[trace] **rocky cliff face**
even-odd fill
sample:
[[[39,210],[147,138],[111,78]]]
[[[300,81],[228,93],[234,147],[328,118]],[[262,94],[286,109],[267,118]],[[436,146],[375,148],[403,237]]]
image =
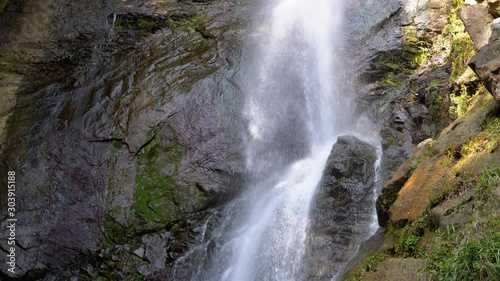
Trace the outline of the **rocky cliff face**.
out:
[[[498,217],[493,210],[497,209],[500,183],[498,148],[499,143],[498,132],[499,113],[495,90],[496,75],[494,69],[496,57],[494,47],[497,38],[494,18],[498,17],[498,1],[481,1],[477,4],[463,6],[464,2],[428,1],[441,2],[446,11],[447,24],[440,35],[436,36],[428,47],[430,51],[425,60],[417,69],[419,75],[413,75],[405,89],[413,92],[416,97],[423,96],[426,104],[429,96],[434,96],[432,105],[449,98],[442,108],[450,107],[444,116],[454,121],[433,137],[418,144],[408,160],[404,161],[390,177],[377,202],[379,221],[387,229],[385,239],[379,249],[367,257],[347,276],[347,280],[397,280],[403,275],[410,280],[445,280],[450,278],[457,280],[496,280],[500,273],[491,263],[495,263],[495,253],[499,248],[498,242],[489,242],[498,232]],[[430,81],[425,79],[427,73],[442,73]],[[436,46],[442,47],[442,51],[450,46],[452,52],[434,52]],[[477,73],[478,79],[465,67],[467,63]],[[449,121],[442,123],[435,116],[428,121],[444,125]],[[427,84],[425,88],[411,87],[415,81],[422,85]],[[390,143],[386,142],[385,151],[392,150]],[[478,77],[492,95],[479,84]],[[418,136],[426,136],[418,132]]]
[[[469,63],[470,66],[481,80],[490,93],[494,96],[498,103],[500,100],[500,95],[499,82],[500,84],[498,54],[500,46],[500,26],[499,11],[500,1],[490,0],[488,1],[478,1],[478,4],[464,7],[460,12],[460,16],[466,26],[467,30],[473,39],[478,52]]]
[[[232,194],[238,187],[241,180],[242,158],[239,111],[241,93],[239,87],[239,64],[244,28],[248,21],[248,4],[219,1],[187,1],[181,2],[141,1],[81,1],[68,4],[63,1],[9,1],[2,16],[2,89],[6,90],[8,103],[2,103],[2,171],[14,170],[17,175],[17,218],[20,225],[17,235],[18,255],[16,277],[37,279],[48,274],[68,278],[73,276],[91,280],[100,278],[123,279],[150,277],[167,270],[169,265],[177,256],[185,251],[192,236],[186,235],[200,224],[204,211]],[[3,204],[1,216],[3,227],[7,211]],[[2,264],[2,278],[7,278],[6,264]],[[3,189],[1,200],[7,202]]]
[[[203,1],[107,0],[97,1],[8,1],[0,18],[0,150],[3,171],[14,170],[17,174],[18,261],[16,278],[24,280],[77,277],[83,280],[164,280],[175,270],[179,276],[188,276],[189,264],[173,269],[174,263],[218,225],[226,214],[215,215],[215,210],[236,192],[242,180],[244,136],[239,135],[244,124],[240,117],[243,43],[253,3],[218,0]],[[494,100],[484,95],[477,78],[466,68],[475,48],[481,48],[470,65],[497,100],[496,24],[497,0],[462,8],[460,14],[474,42],[470,40],[457,16],[457,1],[422,0],[409,1],[385,0],[381,1],[351,1],[347,4],[350,64],[350,75],[358,80],[358,113],[376,125],[367,129],[383,138],[382,180],[388,182],[378,203],[379,219],[383,226],[402,227],[404,242],[385,242],[382,249],[396,256],[380,266],[392,269],[410,264],[413,273],[422,266],[421,261],[401,262],[401,255],[415,255],[413,243],[426,233],[418,222],[431,211],[439,218],[433,224],[448,226],[467,219],[473,212],[470,205],[485,199],[479,196],[451,198],[457,187],[470,187],[486,176],[496,179],[498,164],[498,109]],[[351,137],[342,137],[333,150],[316,205],[319,212],[314,219],[312,246],[309,261],[315,278],[320,280],[332,272],[332,262],[346,260],[335,256],[335,250],[348,248],[366,230],[345,215],[355,216],[367,199],[367,190],[373,183],[373,148]],[[0,277],[8,280],[6,265],[2,263]],[[6,210],[3,203],[0,218],[5,229]],[[340,217],[345,223],[341,228],[330,221]],[[6,194],[2,188],[0,201],[6,202]],[[192,260],[204,253],[193,251]]]

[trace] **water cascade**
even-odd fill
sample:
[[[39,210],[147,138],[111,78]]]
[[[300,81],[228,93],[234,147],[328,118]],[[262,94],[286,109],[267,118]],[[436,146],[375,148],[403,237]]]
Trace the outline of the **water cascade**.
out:
[[[307,243],[310,207],[332,146],[338,136],[345,127],[349,114],[348,101],[339,51],[342,46],[343,0],[274,0],[263,4],[261,13],[256,17],[254,29],[248,43],[251,60],[245,64],[246,72],[244,84],[245,100],[243,116],[247,124],[248,136],[246,164],[248,179],[245,193],[237,200],[224,207],[219,217],[223,217],[223,226],[211,231],[211,238],[204,239],[199,247],[202,263],[196,270],[191,269],[191,280],[249,281],[254,280],[306,280],[307,276],[302,265]],[[181,279],[180,269],[173,274]]]

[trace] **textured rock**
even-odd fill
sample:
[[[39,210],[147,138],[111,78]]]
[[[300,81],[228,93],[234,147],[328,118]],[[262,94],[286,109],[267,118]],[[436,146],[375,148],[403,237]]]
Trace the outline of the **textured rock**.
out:
[[[28,52],[30,60],[19,64],[41,74],[36,83],[29,83],[28,75],[15,91],[16,103],[1,113],[8,118],[5,128],[7,136],[1,147],[2,170],[15,170],[24,192],[18,194],[18,218],[27,226],[19,229],[19,278],[35,269],[51,278],[52,274],[70,277],[76,275],[66,269],[80,263],[90,275],[120,280],[134,276],[144,261],[130,249],[144,248],[144,257],[149,263],[140,269],[142,273],[151,275],[167,270],[173,256],[180,256],[186,249],[193,236],[190,229],[200,225],[192,223],[181,227],[180,222],[209,207],[235,190],[243,167],[240,135],[236,133],[242,125],[239,115],[240,97],[239,82],[240,38],[249,18],[245,6],[223,1],[163,3],[155,9],[149,0],[139,9],[139,1],[129,1],[126,5],[119,1],[79,1],[66,5],[52,1],[40,10],[36,1],[10,1],[8,12],[0,17],[3,23],[9,19],[15,24],[33,20],[37,33],[30,33],[20,25],[18,30],[10,24],[0,26],[9,33],[0,32],[8,42],[6,60],[19,49]],[[160,19],[161,5],[168,5],[171,26],[153,33],[131,26],[129,30],[112,29],[108,22],[113,13],[131,15],[133,19]],[[177,233],[159,244],[157,235],[175,226],[185,231],[185,236]],[[202,10],[205,19],[197,24],[189,22],[195,12]],[[208,38],[197,30],[201,25],[212,36]],[[3,204],[0,216],[4,222],[6,211]],[[155,239],[139,239],[147,233]],[[51,40],[37,43],[46,36]],[[57,65],[60,69],[51,69],[50,64]],[[0,198],[4,201],[6,195],[1,191]],[[6,273],[6,266],[2,263],[1,270]],[[179,27],[186,20],[186,28]],[[56,10],[59,15],[53,19]]]
[[[423,261],[419,259],[409,258],[410,259],[392,258],[388,258],[378,265],[376,271],[367,273],[364,277],[364,280],[376,281],[381,280],[389,280],[412,281],[423,281],[430,280],[430,275],[423,272],[425,265]]]
[[[472,39],[477,50],[480,50],[483,46],[487,44],[492,34],[492,24],[493,18],[488,10],[489,6],[485,3],[480,4],[465,6],[458,11],[458,13],[465,26],[467,31]]]
[[[484,46],[474,57],[470,60],[469,65],[471,67],[481,80],[490,93],[494,96],[498,103],[500,101],[500,77],[499,73],[500,69],[500,57],[497,55],[500,51],[500,38]]]
[[[443,82],[449,79],[449,71],[443,58],[437,58],[427,66],[421,68],[418,73],[411,74],[414,67],[407,60],[415,55],[414,51],[419,49],[426,44],[431,44],[448,22],[448,9],[451,1],[414,1],[400,1],[399,10],[371,29],[384,31],[395,42],[399,42],[388,49],[376,47],[381,45],[369,43],[367,48],[362,48],[367,54],[356,53],[353,57],[362,56],[361,62],[356,62],[354,75],[358,76],[361,86],[358,91],[361,97],[360,110],[381,128],[380,132],[383,147],[382,170],[382,181],[387,182],[400,165],[414,153],[415,146],[423,140],[430,137],[436,137],[442,129],[448,125],[452,120],[448,110],[450,89]],[[380,34],[372,33],[363,43],[369,42],[380,39]],[[393,81],[393,85],[383,86],[385,79]],[[391,67],[399,67],[400,71],[394,71]],[[394,76],[387,76],[387,72],[393,72]],[[435,81],[444,81],[436,85]]]
[[[352,136],[341,136],[333,147],[323,174],[323,178],[313,208],[311,218],[311,225],[312,233],[309,242],[310,247],[306,255],[306,260],[310,273],[310,280],[330,280],[356,252],[355,246],[368,238],[369,226],[373,217],[372,210],[375,182],[375,168],[376,154],[373,146]]]
[[[495,17],[496,17],[500,16],[498,9],[499,9],[500,5],[500,1],[496,0],[478,0],[477,2],[482,4],[486,4],[488,5],[488,9],[491,15],[492,15]]]
[[[489,167],[496,167],[500,164],[499,151],[495,150],[490,153],[480,152],[473,158],[463,157],[457,160],[448,155],[447,149],[461,146],[466,143],[474,136],[482,131],[481,125],[487,117],[492,115],[498,108],[497,104],[491,96],[484,94],[476,97],[472,107],[464,116],[458,119],[444,130],[437,139],[431,150],[429,145],[424,146],[405,163],[394,177],[385,187],[377,203],[377,208],[383,222],[389,216],[389,223],[400,227],[416,219],[432,206],[433,199],[440,198],[456,184],[456,175],[463,173],[468,174],[478,173],[478,171],[483,171]],[[452,223],[453,218],[449,218],[450,222],[445,223]],[[411,175],[407,177],[410,170]],[[391,201],[394,202],[391,207]]]

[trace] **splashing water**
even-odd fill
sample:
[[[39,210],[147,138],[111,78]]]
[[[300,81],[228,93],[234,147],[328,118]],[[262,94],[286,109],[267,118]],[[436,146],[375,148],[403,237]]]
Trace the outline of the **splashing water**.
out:
[[[342,29],[343,0],[274,0],[265,4],[249,43],[253,52],[252,61],[247,63],[248,72],[244,87],[246,99],[243,115],[246,120],[249,138],[247,148],[247,173],[250,180],[246,191],[238,201],[226,207],[226,213],[233,213],[232,221],[226,230],[219,233],[215,247],[210,249],[209,259],[192,280],[248,281],[253,280],[306,280],[301,263],[305,251],[309,219],[309,209],[331,148],[349,114],[348,97],[343,97],[341,69],[337,52],[343,42]]]

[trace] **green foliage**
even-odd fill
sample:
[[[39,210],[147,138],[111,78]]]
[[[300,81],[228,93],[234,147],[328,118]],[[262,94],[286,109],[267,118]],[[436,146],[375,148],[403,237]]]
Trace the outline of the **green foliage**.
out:
[[[17,74],[19,74],[19,72],[14,69],[10,66],[5,64],[1,64],[0,62],[0,73]]]
[[[155,21],[142,19],[138,19],[137,21],[137,25],[138,29],[145,31],[151,32],[152,31],[157,27],[157,23]]]
[[[486,122],[485,129],[486,133],[488,140],[488,141],[486,145],[486,149],[489,153],[490,152],[500,147],[500,118],[498,117],[494,117],[490,119]]]
[[[405,252],[412,253],[416,252],[418,241],[419,243],[420,237],[416,235],[411,235],[407,237],[404,242],[404,248]]]
[[[435,156],[439,154],[439,152],[434,148],[435,142],[435,140],[433,140],[429,142],[424,151],[413,161],[411,165],[411,169],[414,170],[427,158]]]
[[[452,146],[448,147],[447,151],[447,155],[454,158],[458,159],[462,157],[467,157],[474,154],[484,151],[491,152],[500,147],[500,118],[494,117],[488,120],[484,126],[483,132],[479,133],[477,136],[473,137],[466,142],[457,146]]]
[[[500,232],[489,229],[477,231],[470,226],[465,230],[461,231],[457,231],[453,228],[437,231],[437,237],[433,243],[433,248],[426,256],[430,272],[439,280],[454,281],[466,281],[497,280],[500,275]]]
[[[465,200],[460,201],[458,204],[447,210],[446,211],[444,215],[446,216],[458,211],[462,210],[467,202],[469,201],[467,200],[463,199]]]
[[[449,113],[454,116],[459,117],[463,116],[467,111],[471,101],[474,95],[470,95],[468,91],[466,86],[462,84],[456,84],[452,86],[452,91],[450,95],[451,105],[449,109]],[[475,94],[479,93],[477,90]]]
[[[0,14],[2,14],[5,8],[9,1],[10,0],[0,0]]]
[[[473,188],[473,192],[481,198],[484,199],[488,199],[485,197],[489,197],[492,195],[493,189],[499,187],[500,185],[500,168],[494,168],[486,171],[480,176],[475,187]]]
[[[158,28],[158,22],[154,20],[141,18],[136,19],[134,18],[124,18],[118,17],[114,23],[113,27],[116,30],[122,31],[127,30],[136,30],[140,32],[151,32]],[[110,24],[113,24],[113,20],[114,19],[110,18],[108,20]]]
[[[396,228],[392,226],[389,227],[389,234],[393,237],[394,241],[394,247],[396,255],[406,257],[412,256],[413,257],[420,257],[420,252],[418,246],[419,241],[426,231],[431,230],[434,228],[433,222],[427,213],[408,224],[402,228]]]
[[[402,51],[398,52],[391,51],[380,54],[372,64],[373,69],[382,74],[381,78],[377,80],[377,84],[383,87],[400,87],[404,85],[406,80],[411,74],[413,70],[419,68],[423,63],[429,54],[429,43],[422,39],[416,37],[416,30],[403,29],[403,33],[405,33],[405,39],[403,44]]]
[[[429,271],[437,280],[466,281],[498,280],[500,276],[500,222],[497,198],[492,195],[494,189],[500,187],[500,168],[494,168],[485,171],[479,175],[465,175],[463,185],[467,188],[471,188],[476,197],[474,213],[467,224],[458,228],[449,227],[445,230],[440,229],[434,233],[434,238],[424,256]],[[464,200],[454,207],[452,211],[459,210],[468,201]]]
[[[180,26],[184,31],[188,32],[195,29],[194,27],[194,23],[204,15],[203,13],[199,12],[200,13],[196,13],[189,17],[189,19],[183,21]]]
[[[362,276],[363,278],[368,272],[372,271],[383,261],[389,257],[389,255],[385,253],[381,252],[378,252],[374,254],[367,257],[363,259],[363,263],[362,264],[357,270],[350,274],[346,281],[353,281],[362,280]]]

